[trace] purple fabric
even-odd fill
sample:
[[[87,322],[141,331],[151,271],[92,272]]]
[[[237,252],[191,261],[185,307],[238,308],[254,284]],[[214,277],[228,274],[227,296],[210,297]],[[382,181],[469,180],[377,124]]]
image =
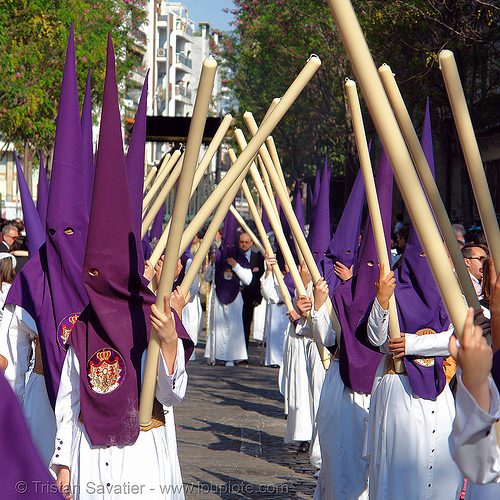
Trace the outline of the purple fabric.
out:
[[[71,330],[75,316],[79,315],[89,301],[81,280],[88,226],[88,214],[84,189],[85,181],[82,151],[82,139],[79,115],[79,107],[75,60],[74,38],[72,26],[69,40],[61,92],[55,140],[53,164],[46,219],[46,242],[23,268],[10,289],[6,302],[20,306],[27,310],[36,322],[41,345],[45,381],[50,402],[54,406],[59,384],[61,370],[65,355],[64,343]]]
[[[47,174],[43,164],[43,153],[44,152],[40,151],[40,160],[39,173],[37,193],[37,211],[43,228],[45,228],[45,223],[46,219],[48,198],[49,184]]]
[[[93,446],[123,446],[135,443],[140,429],[138,415],[142,354],[146,348],[151,327],[150,308],[156,298],[143,282],[139,270],[140,255],[138,254],[123,149],[117,87],[114,66],[114,56],[111,38],[109,34],[106,74],[93,195],[83,274],[83,280],[89,299],[89,304],[76,323],[68,342],[75,350],[80,364],[80,397],[81,417]],[[193,344],[178,317],[174,314],[178,333],[186,348],[186,363],[192,353]],[[106,366],[108,378],[101,372]],[[108,237],[103,241],[102,234]]]
[[[355,263],[357,256],[359,244],[359,240],[365,195],[364,192],[364,183],[361,169],[359,170],[355,181],[335,233],[330,243],[323,262],[323,269],[324,275],[331,293],[341,284],[341,280],[337,276],[334,271],[334,265],[337,260],[349,268]]]
[[[423,250],[413,223],[410,229],[408,241],[402,259],[401,267],[396,271],[396,286],[395,295],[401,332],[414,333],[424,328],[431,329],[438,333],[445,330],[449,327],[450,321],[426,257],[422,255]],[[441,393],[445,386],[446,381],[443,369],[443,357],[436,357],[433,366],[425,367],[418,363],[413,356],[405,356],[404,360],[411,387],[418,396],[428,399],[434,399]],[[422,137],[422,146],[431,170],[434,176],[434,165],[429,113],[429,107],[427,106]]]
[[[23,213],[23,218],[25,223],[28,247],[30,257],[36,253],[45,240],[45,232],[41,222],[26,181],[16,153],[14,152],[17,171],[18,182],[20,191]]]
[[[337,287],[333,294],[332,301],[342,328],[342,333],[340,345],[340,374],[345,385],[354,390],[371,394],[374,377],[382,356],[379,352],[374,351],[360,342],[358,328],[366,328],[366,324],[362,319],[373,300],[376,291],[374,283],[379,279],[379,268],[374,236],[370,217],[367,218],[353,278]],[[383,151],[376,178],[376,186],[385,237],[388,244],[387,252],[389,251],[391,222],[393,175],[387,155]]]
[[[321,183],[320,172],[320,168],[319,163],[317,166],[314,187],[311,199],[311,219],[312,221],[315,217],[316,210],[320,191]],[[327,162],[327,157],[325,160],[325,166]]]
[[[142,253],[145,261],[149,259],[153,251],[153,250],[150,244],[150,239],[148,234],[147,231],[142,240]]]
[[[92,122],[91,82],[91,72],[89,67],[86,88],[82,110],[81,117],[82,149],[83,151],[83,162],[85,174],[84,180],[85,180],[84,186],[87,210],[89,215],[91,207],[93,185],[95,172],[94,164],[93,149]]]
[[[299,262],[297,251],[294,241],[292,231],[282,208],[277,197],[276,202],[280,221],[286,240],[296,264]],[[297,183],[295,195],[295,203],[294,210],[298,223],[304,233],[304,225],[305,227],[303,208],[300,189],[300,180],[297,180]],[[278,244],[277,248],[276,255],[280,269],[285,269],[285,261],[281,249]]]
[[[190,252],[189,250],[191,247],[191,243],[189,246],[180,257],[182,268],[178,276],[174,281],[173,285],[172,290],[175,290],[177,286],[180,286],[184,278],[186,271],[186,266],[187,262],[189,259],[193,260],[193,256]]]
[[[272,230],[266,210],[262,206],[262,222],[267,235],[269,233],[272,231]]]
[[[159,240],[162,234],[163,226],[164,216],[166,209],[166,201],[156,215],[151,228],[149,238],[150,236],[150,241],[154,239]]]
[[[227,258],[234,258],[243,268],[250,268],[250,265],[244,254],[239,249],[237,230],[237,221],[229,210],[224,221],[221,243],[216,255],[215,272],[215,286],[217,297],[222,304],[230,304],[235,300],[240,290],[240,280],[226,261]]]
[[[493,363],[491,373],[498,390],[500,391],[500,350],[497,350],[493,355]]]
[[[146,135],[146,121],[147,105],[148,83],[148,73],[145,80],[136,114],[128,151],[126,159],[126,165],[131,204],[132,214],[137,245],[138,254],[142,256],[142,247],[141,236],[143,193]],[[139,259],[139,270],[140,274],[144,274],[144,258]]]
[[[40,457],[30,436],[30,432],[26,424],[23,412],[16,397],[2,373],[0,373],[0,460],[2,464],[2,471],[0,475],[0,488],[2,500],[24,500],[29,498],[47,500],[62,500],[63,496],[58,491],[54,481]]]
[[[323,269],[321,263],[324,259],[325,253],[328,249],[331,240],[330,227],[330,170],[326,161],[323,173],[314,218],[311,218],[308,237],[308,243],[316,263],[321,273]]]

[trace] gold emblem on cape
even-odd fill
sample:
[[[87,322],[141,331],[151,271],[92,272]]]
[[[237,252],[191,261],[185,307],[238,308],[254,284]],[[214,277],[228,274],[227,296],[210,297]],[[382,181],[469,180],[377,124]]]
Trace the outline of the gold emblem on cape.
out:
[[[112,392],[118,388],[121,384],[121,380],[120,380],[123,369],[120,363],[120,355],[114,351],[107,349],[102,349],[93,356],[89,362],[88,376],[92,390],[98,394],[107,394]],[[114,354],[114,358],[111,362],[112,354]],[[96,363],[96,356],[99,361]]]
[[[67,325],[63,323],[61,323],[61,330],[62,328],[61,338],[63,339],[64,343],[66,343],[68,339],[73,327],[77,320],[79,315],[78,314],[74,314],[69,316],[68,321],[69,321],[69,325]]]
[[[434,366],[434,357],[429,357],[415,356],[414,358],[415,362],[424,367],[429,367]],[[425,328],[416,332],[416,335],[424,335],[434,334],[438,333],[429,328]]]

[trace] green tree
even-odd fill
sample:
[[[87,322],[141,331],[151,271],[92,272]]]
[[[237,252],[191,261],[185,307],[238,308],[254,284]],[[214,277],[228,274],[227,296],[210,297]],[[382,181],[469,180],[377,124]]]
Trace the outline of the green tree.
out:
[[[137,62],[133,56],[136,45],[146,45],[145,35],[140,29],[146,18],[146,0],[104,0],[96,1],[74,0],[3,0],[0,4],[0,134],[5,143],[13,142],[18,150],[24,149],[27,162],[42,147],[49,153],[53,146],[58,106],[66,49],[71,23],[74,23],[77,72],[81,104],[83,100],[88,68],[92,71],[93,98],[96,103],[101,101],[105,72],[105,61],[107,34],[111,31],[117,55],[117,79],[122,80]]]

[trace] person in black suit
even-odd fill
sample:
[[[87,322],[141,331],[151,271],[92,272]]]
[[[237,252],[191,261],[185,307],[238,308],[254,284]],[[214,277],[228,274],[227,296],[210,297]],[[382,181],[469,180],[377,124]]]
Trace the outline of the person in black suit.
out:
[[[250,334],[254,308],[261,303],[262,297],[260,290],[260,279],[264,272],[264,258],[260,253],[251,251],[253,242],[247,233],[241,233],[239,237],[239,246],[240,250],[246,257],[250,264],[252,271],[252,280],[249,285],[242,288],[241,292],[243,300],[243,313],[242,311],[246,345],[248,350]]]

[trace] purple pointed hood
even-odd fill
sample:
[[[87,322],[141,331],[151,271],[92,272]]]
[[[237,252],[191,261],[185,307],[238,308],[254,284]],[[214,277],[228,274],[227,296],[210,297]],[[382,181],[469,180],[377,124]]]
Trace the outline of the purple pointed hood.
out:
[[[270,233],[272,230],[268,215],[264,207],[262,207],[262,223],[266,232],[266,234]]]
[[[45,241],[45,232],[41,222],[26,181],[16,153],[15,154],[15,159],[17,171],[17,175],[21,198],[23,212],[23,216],[25,224],[29,252],[29,256],[33,256]]]
[[[438,333],[447,329],[451,323],[426,257],[424,253],[413,223],[410,228],[408,241],[402,259],[402,263],[396,272],[396,285],[395,296],[401,332],[414,333],[422,329],[430,329]],[[407,355],[404,359],[411,387],[418,396],[429,399],[435,398],[444,389],[446,381],[443,369],[443,357],[436,357],[432,365],[428,366],[429,357],[424,361]],[[434,164],[429,111],[429,107],[427,102],[426,114],[422,136],[422,148],[434,176]]]
[[[50,402],[54,406],[59,385],[60,375],[65,355],[65,343],[71,331],[75,319],[89,302],[81,280],[88,225],[88,212],[86,208],[85,191],[81,188],[85,185],[75,59],[73,26],[69,39],[61,92],[56,132],[53,163],[46,219],[46,242],[24,267],[11,287],[6,302],[20,306],[27,310],[36,322],[41,345],[45,381]]]
[[[277,207],[282,228],[287,242],[295,262],[298,266],[299,261],[292,231],[283,210],[281,208],[278,198],[276,198]],[[304,233],[305,223],[300,186],[300,180],[297,180],[297,183],[295,193],[295,201],[294,210],[298,223]],[[276,255],[280,269],[284,269],[285,263],[281,249],[278,244]]]
[[[166,208],[166,201],[158,212],[153,222],[149,235],[150,241],[154,239],[159,240],[162,234],[163,228],[163,224]]]
[[[311,220],[315,218],[315,215],[321,186],[320,169],[319,163],[317,166],[314,187],[311,199]],[[327,157],[325,160],[325,166],[327,162]]]
[[[40,161],[38,182],[37,195],[37,202],[36,206],[43,229],[45,230],[45,223],[46,219],[48,198],[49,184],[47,174],[43,164],[43,153],[44,152],[40,151]],[[44,239],[45,241],[45,234]]]
[[[11,389],[4,375],[0,372],[0,460],[2,464],[2,473],[0,477],[0,489],[2,493],[2,498],[10,500],[22,500],[28,498],[34,498],[44,500],[62,500],[63,496],[58,491],[54,481],[40,457],[31,438],[23,413],[17,398]]]
[[[142,221],[143,188],[144,180],[145,147],[146,143],[146,119],[147,105],[148,83],[148,75],[147,73],[143,87],[136,115],[126,160],[126,164],[132,211],[134,226],[138,248],[138,254],[142,255],[141,231]],[[144,272],[144,263],[142,258],[139,263],[141,274]]]
[[[362,321],[367,309],[370,307],[376,292],[375,283],[379,276],[379,265],[370,216],[366,222],[362,240],[354,270],[354,275],[352,279],[342,284],[335,289],[332,300],[342,328],[342,334],[340,346],[340,371],[343,382],[348,387],[355,390],[370,393],[377,368],[382,356],[381,354],[362,344],[358,339],[357,330]],[[376,177],[376,186],[385,237],[388,244],[387,249],[389,253],[392,204],[393,175],[387,155],[383,151]]]
[[[357,256],[359,244],[359,240],[365,195],[363,178],[361,169],[359,170],[335,233],[329,245],[323,261],[323,271],[331,294],[341,282],[334,271],[334,265],[337,260],[349,268],[355,263]]]
[[[314,218],[311,218],[308,237],[308,243],[318,268],[322,270],[321,263],[329,246],[331,237],[330,228],[330,169],[327,163],[325,162],[319,194]]]
[[[228,211],[224,221],[221,243],[216,255],[215,272],[215,288],[218,299],[222,304],[228,304],[233,302],[239,293],[240,283],[239,279],[227,262],[226,259],[231,257],[237,261],[242,267],[249,268],[249,263],[239,248],[237,230],[237,221],[230,211]]]
[[[141,357],[146,348],[151,327],[150,318],[150,306],[157,299],[143,282],[139,270],[139,263],[143,256],[138,253],[127,178],[121,131],[121,126],[112,42],[109,34],[105,84],[91,213],[83,273],[83,280],[89,299],[89,304],[76,323],[68,342],[76,351],[80,368],[80,403],[82,420],[93,446],[127,445],[135,442],[139,433],[138,409],[141,380]],[[179,337],[185,340],[187,360],[191,354],[193,345],[180,321],[176,315],[176,325]],[[103,372],[104,367],[108,369],[109,378]],[[108,237],[103,241],[102,234]]]
[[[95,172],[94,164],[93,149],[92,122],[91,82],[91,72],[89,68],[88,73],[86,88],[82,110],[81,117],[82,147],[83,154],[84,178],[85,182],[84,185],[86,204],[89,216],[91,206],[93,185]]]

